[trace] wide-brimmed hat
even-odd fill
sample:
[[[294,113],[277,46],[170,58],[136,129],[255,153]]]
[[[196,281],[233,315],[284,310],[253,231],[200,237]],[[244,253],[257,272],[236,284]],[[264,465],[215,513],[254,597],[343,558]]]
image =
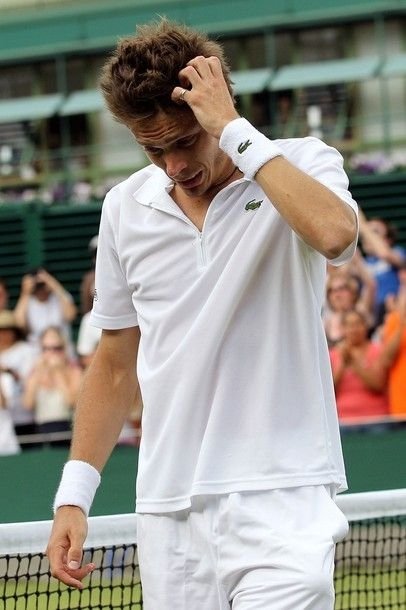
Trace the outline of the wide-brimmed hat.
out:
[[[14,329],[19,331],[21,329],[20,328],[17,323],[13,311],[9,310],[2,310],[4,311],[0,311],[0,329]]]

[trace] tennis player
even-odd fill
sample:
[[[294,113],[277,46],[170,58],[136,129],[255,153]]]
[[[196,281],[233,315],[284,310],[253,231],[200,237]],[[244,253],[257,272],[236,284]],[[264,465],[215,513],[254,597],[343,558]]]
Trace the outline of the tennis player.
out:
[[[335,492],[346,489],[331,371],[321,316],[327,260],[336,266],[351,259],[357,240],[357,214],[339,153],[316,138],[274,140],[266,138],[235,110],[229,71],[220,46],[194,30],[164,20],[140,27],[134,37],[123,40],[103,70],[101,86],[112,114],[129,128],[152,162],[109,191],[103,207],[98,246],[93,324],[103,329],[101,341],[84,382],[75,420],[70,460],[66,463],[55,501],[55,520],[48,548],[52,574],[70,586],[83,588],[82,580],[95,566],[81,564],[87,517],[102,471],[130,408],[140,390],[144,407],[137,487],[139,559],[145,610],[331,610],[334,604],[333,565],[335,543],[346,534],[348,523],[334,502]]]

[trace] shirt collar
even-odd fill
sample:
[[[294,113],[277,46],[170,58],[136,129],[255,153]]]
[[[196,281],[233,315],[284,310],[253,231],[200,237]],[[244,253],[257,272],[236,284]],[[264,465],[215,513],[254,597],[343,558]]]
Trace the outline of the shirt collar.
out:
[[[166,173],[155,165],[150,165],[151,172],[149,176],[145,181],[137,190],[133,192],[133,197],[139,204],[171,213],[180,214],[180,209],[170,195],[171,190],[174,186],[174,182],[168,177]],[[244,175],[238,182],[250,182]]]
[[[150,175],[145,181],[133,194],[134,199],[139,203],[146,206],[167,211],[172,211],[178,208],[169,194],[174,185],[173,181],[167,176],[163,170],[155,166],[151,166],[152,171]]]

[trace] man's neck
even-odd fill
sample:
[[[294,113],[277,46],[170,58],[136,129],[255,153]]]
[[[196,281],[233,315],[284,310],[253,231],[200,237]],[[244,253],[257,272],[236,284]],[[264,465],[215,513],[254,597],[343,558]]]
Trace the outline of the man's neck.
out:
[[[229,184],[237,179],[241,178],[242,174],[238,168],[234,166],[226,177],[217,182],[201,196],[195,197],[188,196],[181,188],[176,185],[171,193],[171,195],[175,202],[182,211],[197,228],[202,231],[207,211],[214,197],[224,188]]]

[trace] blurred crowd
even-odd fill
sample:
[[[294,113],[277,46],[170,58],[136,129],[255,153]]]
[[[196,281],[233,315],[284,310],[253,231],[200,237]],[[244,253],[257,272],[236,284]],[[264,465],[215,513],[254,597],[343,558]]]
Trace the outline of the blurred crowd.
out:
[[[108,191],[125,177],[116,176],[115,178],[108,178],[94,185],[86,181],[63,181],[52,183],[42,187],[34,186],[29,187],[3,188],[0,191],[0,205],[27,204],[37,202],[48,206],[62,204],[84,205],[90,202],[99,202],[103,200]]]
[[[360,210],[359,247],[351,262],[341,267],[328,267],[323,317],[330,353],[339,419],[342,425],[361,426],[366,423],[381,422],[383,428],[385,421],[406,419],[406,249],[396,243],[396,229],[392,224],[381,218],[367,219]]]
[[[0,278],[0,454],[12,454],[26,448],[43,444],[68,445],[74,411],[82,379],[96,351],[101,331],[91,326],[89,321],[94,289],[94,265],[97,249],[97,235],[88,243],[92,264],[81,280],[79,308],[61,283],[45,269],[33,269],[21,279],[21,291],[14,309],[10,309],[7,283]],[[382,218],[367,219],[361,210],[359,247],[351,262],[341,267],[328,266],[324,305],[322,313],[330,354],[339,420],[342,427],[350,429],[374,425],[378,430],[393,421],[404,421],[406,417],[406,249],[396,244],[396,228]],[[140,414],[135,408],[128,423],[129,429],[139,427]],[[79,318],[80,322],[77,338],[73,340],[72,323]]]
[[[14,309],[9,308],[9,294],[6,281],[0,278],[0,455],[18,453],[23,449],[47,445],[68,446],[71,434],[72,420],[83,376],[95,353],[102,332],[89,324],[89,318],[93,300],[94,286],[94,266],[97,248],[97,235],[88,243],[92,267],[82,276],[79,307],[75,304],[72,296],[56,278],[43,268],[33,269],[22,277],[20,293]],[[136,431],[139,426],[140,414],[134,409],[122,432],[121,441],[137,443]],[[72,323],[79,318],[80,322],[76,340],[72,331]]]

